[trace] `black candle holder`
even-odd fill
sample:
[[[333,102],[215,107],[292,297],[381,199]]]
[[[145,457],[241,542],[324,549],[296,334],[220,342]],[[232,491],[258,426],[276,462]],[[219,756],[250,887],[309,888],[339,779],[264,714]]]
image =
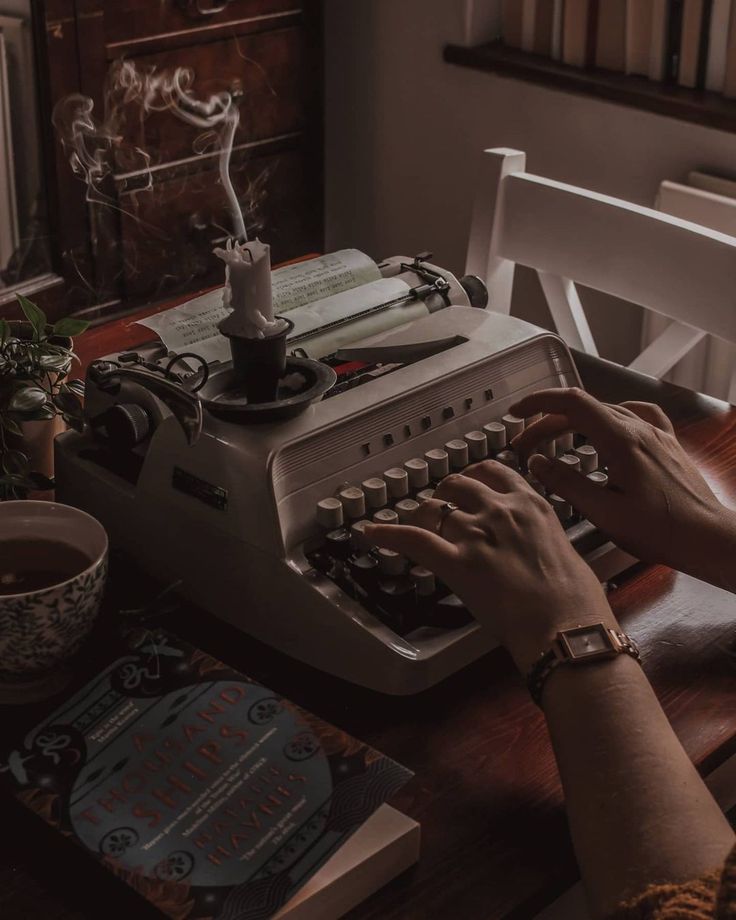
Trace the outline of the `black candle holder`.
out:
[[[282,322],[283,328],[276,334],[259,338],[251,338],[223,333],[229,340],[235,380],[245,391],[248,403],[269,403],[275,401],[278,394],[279,380],[283,377],[286,367],[286,341],[288,335],[294,327],[294,323],[283,317],[274,317]]]

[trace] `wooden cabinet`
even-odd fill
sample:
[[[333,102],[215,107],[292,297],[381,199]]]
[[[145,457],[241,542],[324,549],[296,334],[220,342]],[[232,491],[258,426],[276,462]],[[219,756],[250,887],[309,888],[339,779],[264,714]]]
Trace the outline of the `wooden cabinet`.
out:
[[[216,138],[178,118],[165,104],[165,95],[144,100],[136,80],[167,80],[181,67],[191,72],[191,97],[203,101],[217,93],[232,93],[241,114],[235,138],[230,171],[250,230],[270,243],[276,261],[323,249],[322,138],[322,44],[320,3],[313,0],[48,0],[39,5],[38,41],[46,118],[61,99],[75,92],[92,99],[95,129],[86,132],[83,151],[99,164],[98,178],[91,190],[72,172],[73,149],[63,147],[46,124],[49,195],[56,268],[62,282],[50,313],[87,311],[91,315],[135,307],[143,302],[200,289],[223,278],[223,267],[212,254],[213,246],[224,243],[234,226],[220,177]]]

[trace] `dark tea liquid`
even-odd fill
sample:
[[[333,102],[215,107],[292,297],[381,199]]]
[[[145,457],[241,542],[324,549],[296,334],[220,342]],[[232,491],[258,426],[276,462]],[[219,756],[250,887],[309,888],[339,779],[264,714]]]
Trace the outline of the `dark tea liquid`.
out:
[[[0,597],[42,590],[75,577],[91,565],[92,560],[80,550],[64,543],[41,538],[21,540],[0,540]]]

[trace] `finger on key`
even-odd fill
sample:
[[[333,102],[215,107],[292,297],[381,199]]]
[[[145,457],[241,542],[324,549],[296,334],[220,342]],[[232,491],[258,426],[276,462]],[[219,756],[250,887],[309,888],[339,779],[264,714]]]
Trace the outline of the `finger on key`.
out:
[[[447,500],[439,500],[434,498],[422,503],[413,514],[410,522],[411,526],[419,527],[436,533],[440,523],[442,535],[445,539],[455,540],[463,533],[473,526],[475,520],[474,516],[461,509],[454,511],[450,514],[443,516],[442,508],[447,504]]]
[[[597,485],[589,479],[559,460],[550,460],[537,454],[530,458],[529,467],[531,472],[545,487],[550,492],[562,497],[585,517],[602,527],[610,520],[611,514],[617,512],[617,500],[615,495]]]
[[[372,525],[366,529],[366,534],[376,545],[393,550],[412,560],[416,563],[436,573],[440,579],[447,581],[451,580],[453,570],[459,555],[459,548],[432,531],[417,527],[405,525]]]
[[[467,512],[478,512],[490,498],[488,487],[476,479],[462,474],[452,474],[443,480],[435,491],[433,498],[445,501],[450,501],[458,505]]]
[[[494,460],[487,460],[466,468],[463,475],[469,478],[476,480],[495,492],[508,493],[521,488],[532,489],[519,473],[507,466]]]
[[[545,442],[550,441],[571,430],[569,421],[564,415],[548,414],[531,424],[512,440],[512,447],[524,460],[539,445]]]
[[[543,390],[524,398],[511,409],[516,413],[527,416],[540,412],[544,412],[565,417],[567,421],[567,429],[579,432],[600,448],[605,448],[616,442],[622,434],[623,422],[620,416],[579,388]],[[522,433],[520,443],[525,444]]]

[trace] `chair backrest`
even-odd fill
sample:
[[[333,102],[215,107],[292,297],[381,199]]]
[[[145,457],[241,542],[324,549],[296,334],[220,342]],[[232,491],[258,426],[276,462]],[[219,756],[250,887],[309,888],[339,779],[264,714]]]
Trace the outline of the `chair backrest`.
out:
[[[573,347],[596,355],[596,347],[575,287],[576,282],[646,307],[674,321],[632,364],[634,368],[660,377],[708,333],[736,344],[736,238],[639,205],[527,173],[525,153],[501,147],[485,151],[472,224],[466,271],[484,278],[488,284],[491,309],[509,313],[515,264],[525,265],[537,271],[559,334]]]

